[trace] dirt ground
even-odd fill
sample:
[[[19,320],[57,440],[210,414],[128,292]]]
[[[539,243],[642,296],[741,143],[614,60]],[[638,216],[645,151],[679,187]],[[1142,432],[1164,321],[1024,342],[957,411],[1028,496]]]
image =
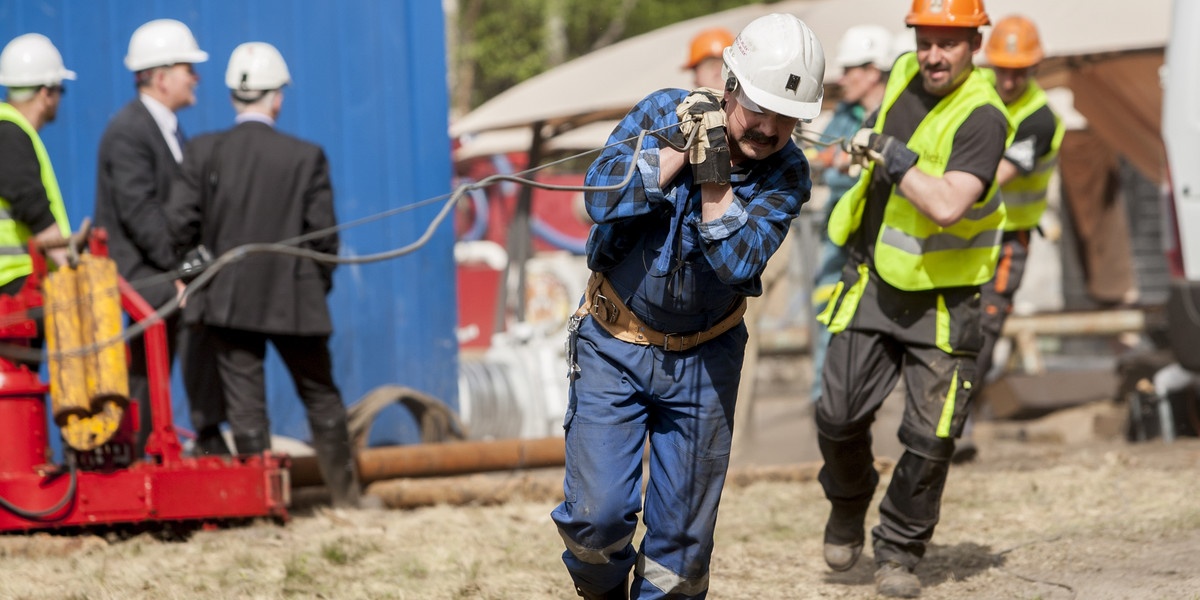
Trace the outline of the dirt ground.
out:
[[[515,493],[461,506],[330,511],[300,492],[291,522],[282,526],[268,522],[194,534],[172,542],[147,533],[124,539],[111,536],[0,536],[0,599],[346,598],[424,600],[567,600],[575,597],[559,558],[563,546],[549,517],[561,472],[551,471],[487,476]],[[953,467],[944,497],[941,522],[918,572],[927,599],[1200,600],[1200,439],[1130,444],[1117,437],[1095,433],[1122,408],[1104,404],[1065,411],[1035,421],[981,423],[977,430],[980,452],[976,461]],[[875,598],[869,552],[847,573],[831,573],[821,558],[821,534],[828,508],[814,475],[812,424],[784,365],[784,374],[771,377],[755,407],[750,436],[739,440],[721,508],[709,597],[719,600]],[[884,466],[896,457],[893,402],[889,401],[876,425],[877,455]],[[891,478],[885,471],[879,493]],[[867,523],[878,520],[873,508]]]

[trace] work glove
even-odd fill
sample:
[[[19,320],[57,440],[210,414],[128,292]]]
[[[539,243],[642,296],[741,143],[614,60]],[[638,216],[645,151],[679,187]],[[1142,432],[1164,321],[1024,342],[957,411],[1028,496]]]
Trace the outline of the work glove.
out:
[[[203,244],[196,246],[185,254],[181,263],[178,268],[179,274],[179,280],[186,284],[194,280],[213,262],[213,258],[211,254]]]
[[[864,168],[869,166],[869,162],[874,162],[883,167],[889,181],[893,185],[898,184],[906,172],[915,165],[920,157],[903,143],[891,136],[877,133],[869,128],[862,128],[851,138],[849,151],[852,157],[852,161]]]
[[[680,131],[685,141],[697,130],[696,139],[688,152],[688,159],[692,169],[694,181],[698,184],[711,183],[727,184],[730,179],[731,159],[726,134],[726,117],[720,102],[717,91],[710,88],[698,88],[686,97],[675,109],[680,122]]]

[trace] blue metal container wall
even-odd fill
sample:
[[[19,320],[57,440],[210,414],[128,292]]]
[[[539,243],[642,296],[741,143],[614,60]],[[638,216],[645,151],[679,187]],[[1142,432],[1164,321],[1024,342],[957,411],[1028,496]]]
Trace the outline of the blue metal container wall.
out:
[[[287,89],[279,129],[323,146],[330,160],[339,220],[344,223],[448,194],[451,176],[442,3],[425,0],[189,0],[132,2],[119,0],[0,0],[0,45],[23,33],[38,32],[48,36],[62,52],[66,66],[79,74],[70,84],[56,120],[41,131],[62,188],[73,227],[93,213],[96,155],[99,139],[109,118],[135,96],[133,77],[122,65],[130,36],[139,25],[156,18],[175,18],[187,24],[211,59],[195,67],[201,78],[197,105],[179,112],[180,121],[190,136],[231,126],[234,116],[223,81],[226,63],[233,48],[244,41],[265,41],[277,46],[289,64],[294,84]],[[426,246],[409,255],[384,262],[338,268],[330,300],[336,331],[331,341],[336,379],[348,405],[378,385],[393,383],[416,388],[457,406],[457,355],[452,222],[445,221]],[[342,231],[342,255],[365,255],[401,247],[418,240],[443,204],[438,202]],[[268,363],[268,403],[274,433],[308,440],[305,414],[283,365],[273,353]],[[371,434],[372,443],[414,442],[415,426],[398,407],[382,415]],[[175,423],[190,427],[175,367]]]

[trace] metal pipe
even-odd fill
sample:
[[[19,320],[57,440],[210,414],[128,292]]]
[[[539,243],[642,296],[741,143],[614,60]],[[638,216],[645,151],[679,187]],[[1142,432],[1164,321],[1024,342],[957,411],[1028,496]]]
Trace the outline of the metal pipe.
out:
[[[1146,316],[1144,310],[1134,309],[1118,309],[1080,312],[1064,312],[1029,315],[1011,315],[1006,320],[1002,335],[1013,336],[1026,332],[1038,335],[1094,335],[1117,334],[1132,331],[1142,331],[1146,325]]]
[[[561,436],[531,440],[521,439],[469,442],[454,442],[368,448],[359,451],[357,459],[360,481],[363,485],[376,481],[406,477],[423,477],[457,475],[484,472],[561,466],[565,465],[565,443]],[[314,457],[292,457],[291,482],[294,487],[300,487],[324,484]]]

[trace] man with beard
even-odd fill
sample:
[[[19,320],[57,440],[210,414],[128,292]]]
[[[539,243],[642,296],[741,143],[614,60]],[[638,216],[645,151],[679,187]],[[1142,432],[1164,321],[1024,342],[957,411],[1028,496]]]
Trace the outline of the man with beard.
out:
[[[810,193],[808,163],[789,137],[798,120],[815,118],[821,108],[824,56],[819,41],[805,24],[792,15],[772,14],[751,22],[724,52],[724,91],[661,89],[639,102],[616,127],[605,150],[587,172],[586,206],[595,223],[588,244],[588,261],[593,273],[581,307],[572,320],[568,342],[571,388],[564,424],[566,444],[565,500],[552,514],[567,548],[562,557],[580,595],[589,599],[629,598],[631,568],[636,598],[706,598],[717,508],[728,464],[739,377],[747,336],[743,320],[745,297],[761,295],[761,273]],[[650,472],[645,499],[645,536],[638,550],[632,544],[642,500],[643,452],[649,437]],[[668,135],[678,144],[694,138],[692,146],[683,153],[648,135],[639,154],[633,139],[646,130]]]
[[[961,433],[976,378],[976,357],[982,345],[980,287],[992,278],[999,254],[1005,212],[994,176],[1012,133],[1003,104],[987,77],[972,65],[972,56],[982,48],[981,26],[990,23],[981,0],[914,0],[905,23],[915,29],[917,50],[898,59],[891,71],[879,114],[852,138],[852,149],[867,171],[835,207],[829,226],[830,240],[848,249],[850,258],[825,312],[820,317],[834,335],[829,344],[815,417],[824,464],[819,477],[832,508],[824,533],[824,558],[832,570],[847,570],[855,564],[865,543],[864,522],[879,477],[873,465],[870,427],[875,414],[902,374],[906,384],[906,405],[898,436],[904,448],[880,506],[880,522],[872,531],[878,593],[886,597],[917,597],[921,586],[914,572],[938,523],[940,502],[957,436]]]
[[[31,237],[46,242],[61,240],[71,232],[59,187],[46,150],[38,133],[47,124],[54,121],[64,93],[63,80],[75,80],[77,74],[65,68],[60,53],[46,36],[34,32],[14,38],[0,53],[0,84],[7,87],[6,101],[0,104],[0,211],[3,215],[0,219],[0,294],[15,295],[20,291],[33,267],[26,245]],[[66,265],[67,249],[59,248],[48,252],[52,260],[60,266]],[[40,337],[34,344],[40,347]]]

